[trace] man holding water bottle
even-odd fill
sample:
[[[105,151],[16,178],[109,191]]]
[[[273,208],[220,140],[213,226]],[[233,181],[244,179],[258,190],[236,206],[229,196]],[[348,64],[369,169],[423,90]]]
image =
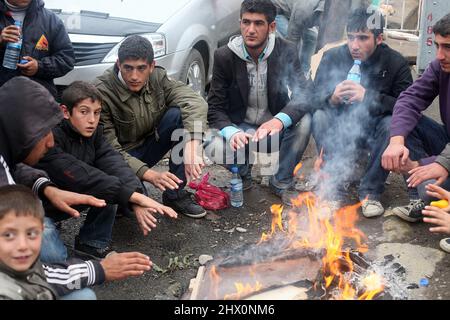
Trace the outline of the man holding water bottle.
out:
[[[359,158],[361,150],[368,150],[370,154],[367,166],[360,183],[359,198],[363,200],[362,212],[365,217],[377,217],[385,212],[380,200],[389,171],[384,170],[381,165],[381,157],[389,141],[389,131],[392,112],[398,96],[412,84],[412,76],[406,59],[399,53],[383,43],[383,16],[373,7],[360,7],[352,12],[347,23],[347,44],[330,50],[324,54],[315,78],[315,95],[317,108],[313,118],[313,133],[319,152],[323,151],[325,163],[324,169],[330,175],[337,176],[337,196],[334,200],[341,201],[347,191],[346,185],[354,173],[350,169]]]
[[[38,82],[48,89],[55,98],[57,95],[57,91],[52,79],[63,76],[73,69],[75,58],[73,48],[63,23],[53,12],[44,8],[44,4],[43,0],[0,0],[0,87],[10,79],[17,76],[26,76]],[[14,66],[14,64],[5,67],[4,61],[6,48],[8,43],[17,43],[21,40],[23,41],[18,63]]]

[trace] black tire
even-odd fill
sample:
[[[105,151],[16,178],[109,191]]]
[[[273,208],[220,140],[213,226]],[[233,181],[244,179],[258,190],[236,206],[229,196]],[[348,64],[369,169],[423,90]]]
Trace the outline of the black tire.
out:
[[[192,49],[187,59],[183,69],[183,73],[181,79],[196,92],[200,94],[204,97],[205,95],[206,78],[205,71],[205,66],[203,58],[199,51],[196,49]]]

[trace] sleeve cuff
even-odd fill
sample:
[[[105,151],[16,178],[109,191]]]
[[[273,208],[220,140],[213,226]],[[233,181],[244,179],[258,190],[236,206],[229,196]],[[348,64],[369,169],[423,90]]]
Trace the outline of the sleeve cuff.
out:
[[[233,135],[241,131],[241,130],[233,126],[230,126],[223,128],[220,132],[223,137],[228,141],[232,138]]]
[[[279,120],[283,123],[284,129],[285,129],[289,128],[292,124],[293,122],[289,115],[286,114],[281,112],[276,115],[275,118]]]
[[[437,158],[438,157],[434,156],[432,157],[426,158],[419,160],[420,167],[421,166],[425,166],[433,163],[436,162]]]

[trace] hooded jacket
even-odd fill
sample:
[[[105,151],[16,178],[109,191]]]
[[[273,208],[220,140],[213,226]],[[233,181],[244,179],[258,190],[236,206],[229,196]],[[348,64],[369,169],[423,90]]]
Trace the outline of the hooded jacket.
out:
[[[71,259],[64,263],[52,264],[42,264],[38,261],[33,264],[26,272],[18,272],[0,263],[0,300],[54,300],[61,296],[67,295],[73,291],[94,285],[101,284],[105,281],[105,274],[100,262],[94,260],[88,261],[83,261],[79,259]]]
[[[52,11],[45,9],[43,0],[32,0],[28,8],[22,28],[23,42],[20,57],[26,56],[30,56],[38,61],[38,69],[37,74],[31,78],[37,81],[43,85],[56,97],[57,92],[54,84],[53,79],[63,76],[73,69],[75,61],[75,57],[72,45],[63,23]],[[6,47],[6,43],[0,43],[0,87],[13,77],[20,76],[21,72],[19,68],[16,70],[11,70],[3,67],[2,64]],[[14,25],[14,20],[11,16],[4,0],[0,0],[0,30],[10,25]]]
[[[44,188],[49,182],[44,173],[35,169],[19,164],[24,161],[39,141],[47,135],[63,118],[62,112],[53,97],[48,90],[38,83],[25,77],[15,77],[0,88],[0,158],[1,162],[0,169],[0,186],[14,183],[13,176],[17,175],[16,182],[32,187],[36,193]]]
[[[53,130],[56,145],[42,158],[37,167],[47,172],[52,181],[65,190],[92,195],[105,200],[108,204],[119,204],[125,207],[129,207],[129,199],[134,192],[143,192],[140,181],[125,161],[120,153],[114,150],[112,146],[107,142],[103,135],[103,127],[99,126],[91,138],[87,138],[80,135],[68,120],[64,120],[60,125]]]

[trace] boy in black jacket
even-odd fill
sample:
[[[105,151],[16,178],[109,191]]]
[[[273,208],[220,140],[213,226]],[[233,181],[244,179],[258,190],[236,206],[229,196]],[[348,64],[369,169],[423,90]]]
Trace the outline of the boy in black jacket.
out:
[[[111,251],[110,245],[112,229],[118,204],[135,212],[138,223],[145,236],[156,226],[156,218],[152,215],[156,213],[165,214],[174,219],[177,215],[175,211],[149,198],[143,194],[143,188],[139,180],[119,153],[114,150],[108,142],[104,139],[102,127],[98,127],[101,110],[101,97],[96,88],[88,83],[80,82],[75,82],[64,91],[62,98],[62,107],[65,119],[53,132],[55,139],[55,147],[39,162],[38,167],[46,172],[57,185],[66,190],[74,191],[78,190],[90,195],[96,195],[105,200],[109,206],[105,208],[90,208],[83,226],[75,242],[75,250],[96,257],[103,257]],[[68,218],[59,212],[47,210],[47,215],[55,221]]]
[[[131,253],[113,254],[101,261],[84,261],[72,258],[69,262],[49,265],[41,263],[38,259],[41,247],[43,228],[44,212],[40,201],[27,187],[16,185],[0,187],[0,300],[50,300],[59,298],[66,299],[95,299],[95,293],[85,287],[101,284],[106,280],[116,280],[141,275],[146,271],[150,270],[152,264],[148,257],[137,252]]]

